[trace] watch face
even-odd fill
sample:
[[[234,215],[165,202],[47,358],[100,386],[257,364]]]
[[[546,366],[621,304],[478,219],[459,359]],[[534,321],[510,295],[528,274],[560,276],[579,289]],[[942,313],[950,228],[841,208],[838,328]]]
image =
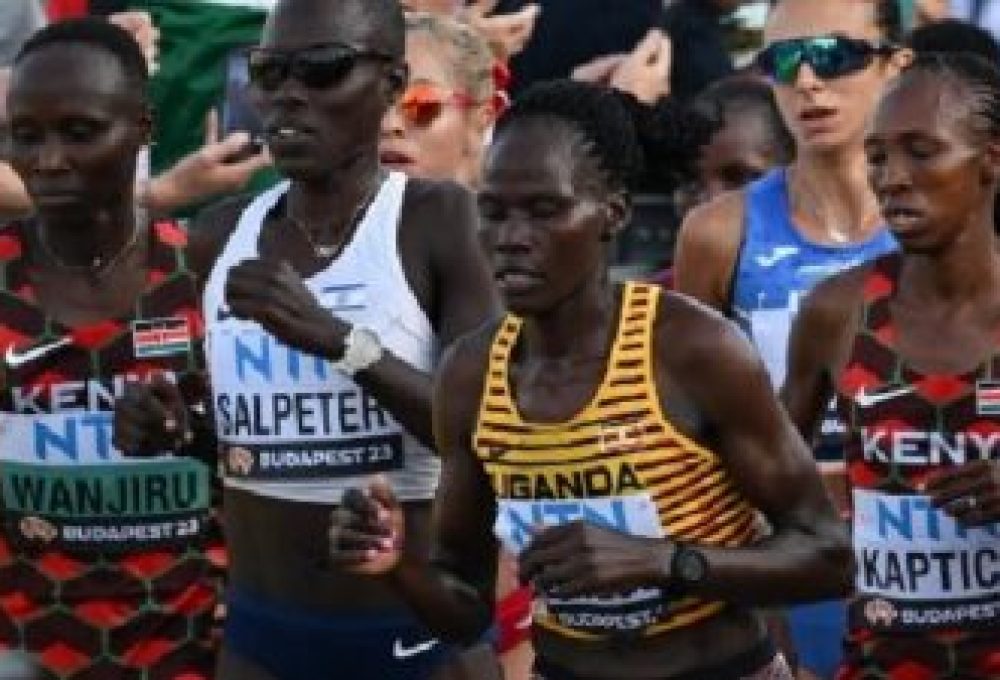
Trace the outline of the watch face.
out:
[[[694,550],[684,548],[681,553],[677,555],[677,561],[676,565],[677,575],[683,582],[696,582],[700,581],[704,578],[706,571],[706,565],[704,557]]]

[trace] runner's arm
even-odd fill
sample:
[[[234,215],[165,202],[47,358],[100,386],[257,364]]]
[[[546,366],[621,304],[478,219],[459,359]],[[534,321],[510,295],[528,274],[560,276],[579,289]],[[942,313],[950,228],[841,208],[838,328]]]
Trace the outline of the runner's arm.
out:
[[[412,183],[421,200],[404,204],[405,218],[399,230],[399,249],[407,281],[435,330],[438,347],[447,347],[457,336],[472,329],[495,315],[497,306],[480,247],[475,237],[476,216],[469,192],[458,187]],[[334,362],[343,359],[352,324],[326,309],[289,262],[261,258],[242,261],[229,270],[224,296],[235,317],[256,321],[276,339],[303,352]],[[379,358],[352,377],[409,432],[429,446],[433,445],[431,406],[431,374],[412,365],[383,347]]]
[[[437,184],[436,191],[414,207],[415,216],[409,235],[401,235],[401,239],[414,236],[411,229],[416,226],[425,233],[420,239],[410,239],[417,248],[425,248],[430,267],[418,273],[405,266],[407,276],[414,289],[428,292],[421,301],[436,333],[442,352],[460,337],[499,315],[500,307],[477,234],[478,213],[469,191],[446,184]],[[386,358],[358,377],[358,381],[418,439],[433,448],[435,438],[432,423],[431,391],[433,377],[386,353]],[[407,247],[405,242],[401,242],[401,250]]]
[[[844,290],[850,282],[844,274],[819,285],[805,298],[793,324],[790,336],[786,378],[781,390],[781,398],[793,422],[807,442],[813,440],[828,404],[834,393],[831,374],[845,329],[851,327],[848,311],[852,305],[850,300],[856,291]]]
[[[849,591],[852,561],[848,537],[823,485],[809,450],[775,397],[766,370],[747,340],[726,320],[686,301],[672,307],[664,324],[675,324],[675,330],[658,338],[658,352],[683,395],[698,409],[713,435],[715,446],[739,493],[766,517],[773,533],[755,545],[736,549],[697,547],[707,560],[709,574],[693,594],[756,606],[776,605],[837,597]]]
[[[857,325],[850,312],[857,309],[862,294],[858,274],[856,270],[838,275],[821,283],[805,298],[794,323],[790,337],[786,380],[781,391],[781,398],[795,426],[808,443],[814,441],[834,391],[832,377],[849,349],[850,331]],[[818,462],[826,486],[841,512],[849,511],[849,499],[845,465],[842,460]]]
[[[388,578],[425,623],[441,637],[468,642],[477,640],[492,622],[498,548],[493,532],[496,509],[490,482],[470,446],[485,370],[485,352],[468,351],[473,341],[463,340],[455,345],[443,361],[434,389],[434,416],[438,450],[442,460],[442,473],[434,504],[434,547],[429,562],[419,556],[406,556]]]
[[[742,239],[743,225],[743,193],[730,193],[691,211],[682,224],[678,237],[674,258],[675,285],[676,289],[727,315],[731,305],[730,295],[731,282],[734,275]]]

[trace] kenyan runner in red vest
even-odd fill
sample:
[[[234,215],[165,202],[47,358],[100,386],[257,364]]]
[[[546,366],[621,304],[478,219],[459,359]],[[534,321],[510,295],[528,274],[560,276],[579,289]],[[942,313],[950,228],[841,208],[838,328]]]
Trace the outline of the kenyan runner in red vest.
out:
[[[149,138],[151,118],[144,96],[147,78],[144,58],[129,34],[101,19],[81,19],[54,24],[34,36],[14,65],[9,98],[10,160],[36,206],[36,217],[0,229],[0,380],[0,481],[2,488],[0,547],[0,646],[29,653],[47,678],[201,680],[212,678],[211,624],[219,590],[207,552],[212,531],[209,466],[193,457],[192,439],[182,433],[186,454],[127,461],[113,445],[113,406],[131,381],[174,381],[192,398],[200,392],[202,326],[196,281],[185,265],[186,234],[172,223],[153,223],[133,202],[136,155]]]
[[[921,58],[884,97],[865,140],[871,182],[902,252],[839,276],[820,286],[805,305],[793,334],[785,398],[796,424],[811,435],[829,396],[835,391],[849,432],[847,461],[857,573],[849,620],[846,661],[838,677],[842,680],[877,678],[908,680],[1000,678],[1000,255],[994,227],[994,202],[1000,182],[1000,71],[972,55],[935,55]]]

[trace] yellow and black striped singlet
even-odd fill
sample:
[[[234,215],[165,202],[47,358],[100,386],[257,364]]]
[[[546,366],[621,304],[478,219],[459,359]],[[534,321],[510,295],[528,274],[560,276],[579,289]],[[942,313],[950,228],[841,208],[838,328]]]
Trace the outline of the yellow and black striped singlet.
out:
[[[473,446],[488,475],[498,500],[497,535],[508,549],[517,552],[528,543],[533,527],[582,520],[601,524],[633,535],[671,538],[695,544],[730,547],[746,545],[757,537],[754,510],[738,493],[717,455],[686,437],[665,418],[657,392],[653,364],[653,331],[660,291],[656,286],[630,283],[625,287],[619,325],[604,378],[589,404],[570,420],[558,423],[530,423],[520,416],[510,389],[509,364],[522,327],[520,319],[509,315],[502,323],[493,342]],[[541,592],[535,607],[535,623],[570,637],[594,639],[621,634],[656,634],[691,625],[722,611],[724,603],[688,598],[669,601],[658,588],[643,588],[610,596],[564,599]]]

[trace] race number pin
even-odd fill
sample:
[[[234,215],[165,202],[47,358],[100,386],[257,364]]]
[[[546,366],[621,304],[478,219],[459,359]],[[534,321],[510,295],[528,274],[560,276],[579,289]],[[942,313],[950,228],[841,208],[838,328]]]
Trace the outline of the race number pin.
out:
[[[170,317],[137,321],[132,322],[132,329],[134,349],[134,356],[138,359],[153,358],[185,353],[190,351],[192,334],[187,317]]]
[[[984,416],[1000,416],[1000,381],[978,381],[976,384],[976,409],[977,415]]]

